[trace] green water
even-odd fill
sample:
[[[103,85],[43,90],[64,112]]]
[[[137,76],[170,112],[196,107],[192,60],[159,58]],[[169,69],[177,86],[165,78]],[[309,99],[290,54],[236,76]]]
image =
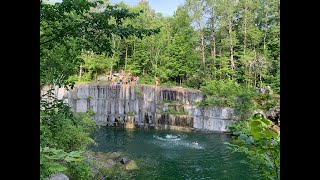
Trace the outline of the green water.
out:
[[[257,179],[248,165],[240,162],[246,158],[240,154],[231,154],[223,142],[232,140],[226,134],[220,133],[183,132],[150,130],[136,129],[132,130],[116,128],[100,128],[96,134],[95,141],[99,144],[91,149],[94,151],[107,152],[114,151],[121,152],[129,159],[135,160],[139,168],[135,173],[138,180],[150,179],[169,180],[198,180],[202,179],[211,180],[244,180]],[[198,141],[198,145],[193,144],[194,141]]]

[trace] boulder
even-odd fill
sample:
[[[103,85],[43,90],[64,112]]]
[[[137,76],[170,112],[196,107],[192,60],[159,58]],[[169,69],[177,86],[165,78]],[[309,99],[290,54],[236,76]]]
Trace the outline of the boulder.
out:
[[[124,158],[123,158],[119,161],[123,164],[126,164],[130,161],[128,159]]]
[[[110,159],[107,160],[103,162],[99,162],[100,166],[104,168],[107,168],[112,167],[116,165],[116,162],[114,160]]]
[[[278,133],[279,131],[280,133],[280,127],[276,125],[272,125],[271,124],[270,129]]]
[[[262,87],[260,88],[256,87],[256,92],[260,94],[273,94],[273,91],[270,86],[265,86],[267,87]]]
[[[274,107],[269,109],[266,113],[267,118],[275,122],[279,123],[280,115],[280,106],[276,106]]]
[[[108,158],[113,159],[117,158],[121,156],[121,154],[117,152],[112,152],[108,157]]]
[[[131,170],[138,169],[138,167],[135,161],[133,160],[132,160],[127,164],[126,163],[125,167],[127,170]]]
[[[69,179],[65,174],[61,173],[59,173],[51,175],[49,179],[47,180],[69,180]]]

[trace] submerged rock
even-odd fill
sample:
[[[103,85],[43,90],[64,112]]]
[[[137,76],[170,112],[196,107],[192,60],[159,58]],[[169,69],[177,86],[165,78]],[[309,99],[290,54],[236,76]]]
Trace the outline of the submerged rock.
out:
[[[128,159],[124,158],[123,158],[119,161],[123,164],[126,164],[130,161]]]
[[[120,155],[121,154],[116,152],[110,153],[94,152],[90,151],[88,152],[87,153],[87,157],[89,160],[93,160],[99,167],[106,168],[112,167],[116,165],[117,163],[112,159],[119,157]]]
[[[112,167],[116,165],[116,162],[114,160],[110,159],[107,160],[103,162],[98,163],[102,166],[100,167],[107,168]]]
[[[121,154],[117,152],[112,152],[108,157],[108,158],[113,159],[117,158],[121,156]]]
[[[131,170],[138,169],[138,167],[135,161],[133,160],[132,160],[127,164],[126,163],[125,167],[127,170]]]

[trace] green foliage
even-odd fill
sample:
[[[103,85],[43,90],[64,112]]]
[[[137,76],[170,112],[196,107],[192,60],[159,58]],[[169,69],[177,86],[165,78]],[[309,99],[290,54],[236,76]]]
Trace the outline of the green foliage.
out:
[[[70,174],[70,178],[74,178],[78,179],[85,174],[87,179],[92,175],[88,167],[86,172],[82,171],[78,173],[71,173],[77,170],[73,168],[78,164],[81,165],[84,170],[87,165],[83,164],[83,158],[80,153],[93,141],[88,135],[96,128],[95,121],[92,117],[93,112],[89,111],[85,113],[74,114],[66,103],[54,97],[53,92],[54,89],[50,89],[46,94],[42,96],[40,103],[40,159],[41,157],[40,166],[41,173],[40,176],[42,180],[55,172],[65,172],[66,174]]]
[[[237,121],[237,123],[234,123],[232,124],[228,127],[229,129],[232,133],[232,134],[237,136],[241,134],[242,133],[246,133],[250,130],[249,121],[244,120],[241,120]]]
[[[177,101],[169,100],[162,100],[162,103],[164,104],[175,105],[179,103]]]
[[[139,38],[156,34],[160,32],[160,28],[146,29],[148,28],[136,28],[129,24],[123,25],[124,19],[132,19],[139,16],[142,12],[131,12],[127,9],[116,6],[107,5],[102,9],[98,10],[96,5],[102,5],[103,1],[98,1],[90,2],[86,0],[65,0],[60,3],[50,4],[40,1],[40,75],[41,85],[49,84],[53,84],[53,80],[62,74],[61,79],[61,83],[65,84],[69,76],[76,74],[79,67],[82,62],[80,55],[82,51],[93,51],[96,55],[93,59],[87,60],[86,68],[98,73],[107,66],[113,65],[113,62],[98,55],[103,53],[103,55],[112,56],[113,52],[111,44],[111,40],[113,36],[118,36],[123,39],[131,36],[135,36]]]
[[[128,112],[127,115],[130,116],[135,116],[136,114],[136,112]]]
[[[279,95],[275,94],[259,94],[257,98],[256,99],[257,104],[258,108],[266,111],[276,106],[280,106],[280,102]]]
[[[208,81],[205,83],[206,85],[201,86],[200,90],[204,92],[206,96],[206,98],[205,103],[210,106],[221,106],[234,107],[236,99],[236,97],[239,93],[241,88],[239,84],[234,81],[218,80],[214,81]]]
[[[85,159],[84,161],[80,161],[72,163],[71,162],[68,166],[68,172],[66,172],[66,174],[71,180],[71,178],[78,179],[92,179],[93,177],[93,173],[88,163],[87,163]]]
[[[181,111],[177,111],[172,109],[167,109],[169,110],[162,111],[162,113],[171,114],[184,115],[188,115],[188,112]]]
[[[205,100],[199,105],[206,106],[218,106],[231,107],[236,108],[236,113],[240,114],[242,119],[249,119],[253,112],[256,108],[255,99],[257,95],[253,89],[246,86],[240,84],[232,80],[215,80],[213,81],[206,81],[205,85],[201,86],[200,90],[204,92],[205,96]]]
[[[80,2],[88,8],[80,6],[73,14],[69,13],[62,15],[60,11],[62,6],[70,10],[70,1],[55,6],[42,4],[41,38],[45,40],[52,36],[53,29],[58,29],[56,35],[64,37],[49,44],[56,53],[44,51],[49,47],[41,47],[41,64],[48,69],[40,69],[45,80],[54,77],[63,72],[66,76],[79,74],[79,65],[83,63],[83,74],[80,81],[93,81],[97,75],[104,74],[106,70],[129,70],[134,74],[141,76],[141,83],[154,84],[155,77],[161,78],[161,85],[171,86],[176,85],[200,89],[209,80],[225,81],[232,80],[244,86],[255,88],[269,85],[275,93],[280,94],[280,41],[279,0],[265,1],[246,1],[242,0],[238,2],[203,0],[196,2],[189,1],[184,5],[178,7],[173,17],[163,17],[160,13],[156,13],[150,6],[148,2],[142,2],[134,6],[129,6],[121,2],[115,6],[105,6],[99,9],[94,4],[86,3],[84,0]],[[212,104],[220,104],[229,105],[235,100],[231,98],[221,100],[211,99]],[[93,52],[92,58],[87,59],[79,56],[80,52]],[[84,23],[84,27],[78,28],[79,23]],[[52,19],[48,18],[49,14],[55,18],[56,22]],[[146,33],[140,36],[138,32]],[[145,30],[138,31],[137,27]],[[65,34],[66,29],[71,32]],[[60,22],[63,16],[64,22]]]
[[[156,78],[160,78],[161,85],[172,86],[176,85],[201,89],[205,94],[205,101],[199,105],[234,107],[242,119],[248,120],[253,111],[257,108],[265,110],[280,103],[277,99],[268,95],[257,95],[252,89],[269,85],[276,94],[280,94],[280,5],[279,0],[261,1],[254,0],[250,1],[241,0],[237,1],[205,0],[194,2],[188,0],[185,5],[179,6],[173,17],[165,17],[151,9],[148,2],[141,2],[135,6],[128,6],[123,3],[112,6],[101,1],[75,0],[63,0],[62,3],[47,3],[40,0],[40,86],[53,85],[73,87],[75,81],[88,82],[96,80],[97,75],[104,74],[110,70],[116,71],[125,70],[140,76],[140,84],[146,84],[155,85]],[[82,150],[93,140],[89,138],[89,133],[95,127],[91,112],[75,115],[63,101],[50,97],[50,101],[41,100],[41,109],[40,130],[41,148],[47,147],[62,150],[67,153]],[[237,127],[240,130],[233,132],[239,135],[243,134],[239,140],[249,144],[262,142],[264,138],[274,137],[274,133],[268,132],[262,119],[260,124],[257,122]],[[65,171],[76,179],[88,179],[89,175],[86,165],[81,161],[60,163],[65,167],[69,167]],[[261,161],[268,159],[260,154],[251,156]],[[49,165],[42,165],[41,172],[48,172]],[[82,74],[79,80],[80,70]]]
[[[96,81],[96,78],[98,74],[106,74],[111,70],[114,63],[112,58],[107,57],[107,55],[105,54],[96,54],[92,52],[83,52],[81,56],[84,62],[84,65],[82,66],[83,70],[83,75],[80,80],[85,81],[92,81],[92,80]]]
[[[155,78],[149,75],[147,75],[139,77],[139,84],[142,84],[155,85]]]
[[[125,169],[125,166],[117,166],[117,167],[110,169],[106,168],[99,170],[101,171],[101,175],[107,180],[128,180],[135,179],[136,173],[135,171],[129,171]],[[96,178],[93,180],[101,180],[97,178]]]
[[[83,161],[83,157],[81,155],[82,151],[72,151],[68,153],[66,152],[62,149],[58,149],[46,147],[42,148],[40,146],[40,168],[41,170],[40,179],[43,179],[49,176],[54,173],[59,172],[64,172],[68,170],[69,169],[68,167],[74,163],[78,162]],[[75,177],[77,176],[72,176]]]
[[[251,121],[240,121],[236,124],[230,126],[230,131],[231,129],[233,135],[237,136],[237,138],[241,142],[237,144],[232,144],[228,142],[224,142],[232,152],[240,152],[245,154],[249,161],[251,166],[258,172],[263,179],[280,179],[280,133],[275,132],[268,127],[273,123],[266,119],[261,114],[257,114],[252,117]]]
[[[166,82],[160,82],[160,85],[166,87],[172,87],[177,86],[176,82],[168,81],[164,81]]]
[[[194,76],[195,77],[191,77],[187,79],[185,83],[184,82],[185,87],[189,87],[191,88],[198,89],[200,88],[202,83],[203,83],[202,79],[200,77]]]
[[[242,119],[246,119],[246,120],[250,118],[251,117],[253,113],[258,107],[255,100],[256,100],[257,94],[252,90],[247,90],[242,92],[241,92],[238,97],[236,104],[236,108],[235,109],[236,113],[240,115]]]

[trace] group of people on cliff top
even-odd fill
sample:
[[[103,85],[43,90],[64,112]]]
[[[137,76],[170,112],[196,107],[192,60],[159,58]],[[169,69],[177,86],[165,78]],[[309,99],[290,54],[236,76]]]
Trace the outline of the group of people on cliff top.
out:
[[[131,74],[129,73],[122,72],[120,73],[119,74],[118,78],[116,78],[112,76],[111,79],[111,85],[109,86],[114,87],[116,87],[116,85],[128,85],[126,84],[133,85],[137,85],[139,82],[139,76],[137,75],[131,76]]]
[[[118,85],[137,85],[139,82],[139,76],[137,75],[132,76],[130,72],[127,73],[123,71],[122,71],[118,74],[116,75],[119,77],[116,77],[112,75],[111,78],[111,87],[114,88]],[[158,77],[155,82],[155,84],[157,87],[160,83],[160,79]]]

